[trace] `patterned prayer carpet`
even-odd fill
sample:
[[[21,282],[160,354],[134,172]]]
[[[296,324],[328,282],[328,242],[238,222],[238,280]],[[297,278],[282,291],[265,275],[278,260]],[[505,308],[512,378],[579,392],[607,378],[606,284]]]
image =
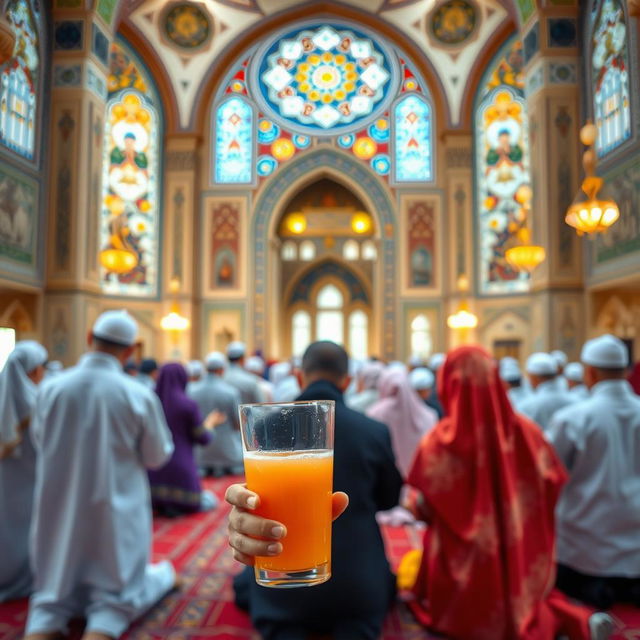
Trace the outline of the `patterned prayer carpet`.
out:
[[[154,522],[153,559],[170,559],[185,581],[182,589],[170,594],[158,605],[130,629],[125,638],[132,640],[228,640],[234,639],[259,640],[259,636],[252,628],[248,616],[233,605],[232,576],[241,568],[232,558],[226,539],[226,518],[229,508],[221,501],[220,507],[214,511],[173,520],[158,517]],[[399,601],[387,618],[383,634],[383,640],[426,640],[433,637],[417,625],[405,605]],[[384,536],[388,554],[395,568],[401,557],[410,549],[420,547],[421,534],[412,527],[384,527]],[[27,606],[26,599],[0,605],[0,640],[19,640],[24,626]],[[640,640],[640,610],[629,608],[617,608],[613,613],[620,628],[615,640]],[[205,480],[207,487],[222,498],[226,488],[234,479]],[[73,624],[71,638],[78,638],[81,630],[80,626]]]

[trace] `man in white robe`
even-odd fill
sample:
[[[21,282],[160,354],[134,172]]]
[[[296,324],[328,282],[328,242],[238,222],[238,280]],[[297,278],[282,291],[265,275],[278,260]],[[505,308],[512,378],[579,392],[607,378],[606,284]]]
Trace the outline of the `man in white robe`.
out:
[[[240,392],[241,403],[257,403],[265,401],[254,375],[248,372],[244,368],[244,363],[246,348],[243,342],[231,342],[227,347],[227,356],[229,364],[225,374],[225,381],[234,387]]]
[[[35,341],[25,340],[17,343],[0,374],[0,602],[27,596],[31,592],[32,576],[29,566],[28,542],[31,520],[31,512],[35,482],[35,454],[29,435],[30,422],[36,397],[37,385],[41,383],[45,374],[45,365],[48,355],[46,349]]]
[[[533,391],[530,395],[519,403],[518,410],[534,421],[546,432],[554,413],[560,409],[574,402],[574,398],[560,388],[557,381],[557,363],[550,354],[539,352],[531,355],[527,360],[526,369]]]
[[[624,377],[629,357],[624,343],[611,335],[605,335],[585,343],[581,356],[585,369],[585,381],[591,392],[590,397],[555,414],[547,435],[569,472],[569,480],[564,488],[557,506],[557,527],[558,587],[569,595],[601,609],[609,608],[614,602],[625,601],[640,607],[640,400]]]
[[[223,377],[226,361],[224,354],[212,351],[205,359],[207,374],[201,381],[189,385],[187,393],[197,403],[202,415],[208,415],[213,411],[219,411],[225,414],[226,420],[217,426],[209,443],[199,448],[196,454],[199,468],[206,474],[212,474],[217,477],[227,474],[242,474],[244,469],[238,410],[240,402],[240,394],[234,387],[224,381]]]
[[[161,467],[173,453],[173,442],[157,395],[123,374],[123,365],[131,355],[137,332],[136,322],[125,311],[108,311],[98,318],[89,337],[91,349],[78,363],[44,385],[36,400],[32,428],[37,463],[33,518],[30,545],[34,582],[26,628],[27,640],[44,640],[65,632],[72,617],[86,617],[86,636],[94,638],[118,638],[132,622],[175,586],[175,571],[170,563],[149,564],[152,535],[152,522],[147,469]]]
[[[557,372],[556,383],[562,391],[568,391],[568,382],[564,371],[568,361],[568,357],[566,353],[561,350],[553,350],[550,354],[556,363],[557,367]]]
[[[273,384],[264,378],[265,366],[264,360],[258,356],[253,356],[248,358],[245,365],[246,370],[254,375],[262,394],[264,402],[272,402],[274,388]]]
[[[569,394],[577,400],[582,400],[588,398],[590,395],[589,390],[584,383],[584,366],[579,362],[570,362],[564,369],[564,376],[567,381]]]
[[[519,406],[530,394],[529,390],[523,385],[522,374],[516,358],[505,357],[500,360],[499,367],[500,378],[507,385],[507,394],[514,410],[519,411]]]

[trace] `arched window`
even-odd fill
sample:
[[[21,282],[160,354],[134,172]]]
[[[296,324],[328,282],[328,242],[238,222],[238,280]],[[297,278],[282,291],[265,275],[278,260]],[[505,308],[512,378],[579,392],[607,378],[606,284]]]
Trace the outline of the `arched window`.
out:
[[[39,39],[36,19],[28,0],[11,0],[7,5],[6,15],[16,37],[13,57],[0,68],[0,142],[28,159],[32,159],[34,154],[35,134],[36,125],[35,121],[40,71]]]
[[[431,111],[430,105],[422,98],[416,94],[410,93],[398,101],[394,109],[394,145],[395,161],[394,166],[395,176],[395,182],[404,183],[424,182],[432,180],[432,144]]]
[[[292,241],[285,241],[281,248],[281,258],[286,261],[297,260],[298,252],[296,243]]]
[[[318,311],[316,317],[316,340],[330,340],[339,344],[342,344],[344,340],[344,321],[342,308],[343,306],[343,296],[339,289],[333,284],[326,284],[318,293],[316,303]]]
[[[530,174],[527,105],[524,94],[522,42],[515,41],[501,51],[485,77],[485,82],[481,84],[474,115],[476,196],[475,201],[478,231],[479,284],[481,292],[486,294],[520,292],[529,290],[529,275],[516,270],[505,260],[505,252],[511,245],[519,243],[520,232],[530,227]]]
[[[300,260],[305,261],[312,261],[316,256],[316,247],[312,240],[306,240],[301,243],[299,252]]]
[[[410,334],[411,338],[411,353],[421,356],[426,356],[430,354],[432,347],[431,327],[428,318],[423,314],[419,314],[411,321],[411,330]]]
[[[294,313],[292,319],[292,355],[297,356],[301,356],[312,341],[311,334],[311,316],[307,311],[299,310]]]
[[[215,119],[215,182],[222,184],[251,184],[253,180],[253,154],[254,142],[253,109],[244,99],[235,96],[226,100],[217,107]]]
[[[359,244],[356,240],[350,239],[345,242],[343,246],[343,255],[344,259],[349,260],[358,260],[360,256],[360,248]]]
[[[352,358],[360,360],[365,360],[368,355],[368,317],[363,311],[358,310],[351,313],[349,317],[349,350]]]
[[[604,0],[596,19],[592,34],[592,73],[594,118],[598,131],[596,146],[598,156],[602,157],[628,139],[631,133],[630,80],[628,42],[628,33],[623,5],[619,0]]]
[[[378,256],[377,249],[374,241],[368,240],[363,243],[362,248],[362,260],[376,260]]]
[[[121,44],[113,43],[111,51],[111,66],[108,85],[116,90],[111,92],[106,106],[105,133],[103,152],[103,194],[100,231],[102,273],[101,286],[105,294],[123,296],[153,296],[157,294],[161,195],[160,159],[162,155],[161,140],[161,121],[158,109],[159,101],[143,66]],[[122,249],[135,256],[135,265],[126,274],[119,269],[110,270],[104,256]]]

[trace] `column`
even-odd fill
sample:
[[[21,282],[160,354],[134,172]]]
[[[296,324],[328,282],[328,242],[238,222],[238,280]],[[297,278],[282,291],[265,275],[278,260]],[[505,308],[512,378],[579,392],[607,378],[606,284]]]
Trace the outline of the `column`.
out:
[[[95,12],[78,9],[53,9],[54,32],[52,61],[50,179],[48,218],[45,302],[45,341],[50,350],[51,358],[60,359],[67,365],[73,364],[86,347],[86,336],[99,310],[98,220],[101,203],[102,151],[111,29]]]
[[[526,87],[530,128],[531,168],[533,195],[532,218],[533,241],[546,247],[547,258],[532,274],[532,350],[563,349],[572,360],[578,357],[585,330],[582,257],[582,247],[576,234],[564,221],[565,212],[577,192],[580,182],[580,145],[578,135],[581,124],[579,82],[582,72],[578,48],[578,9],[567,7],[547,7],[526,26],[524,38]]]

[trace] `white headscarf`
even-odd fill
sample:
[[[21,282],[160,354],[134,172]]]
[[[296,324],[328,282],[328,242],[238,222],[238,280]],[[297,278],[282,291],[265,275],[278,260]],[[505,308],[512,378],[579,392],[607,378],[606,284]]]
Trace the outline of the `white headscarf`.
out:
[[[37,342],[30,340],[24,340],[17,343],[14,350],[10,354],[0,375],[0,444],[16,441],[17,435],[17,428],[20,422],[31,415],[36,395],[36,385],[28,378],[28,374],[40,365],[44,365],[48,357],[47,350]]]

